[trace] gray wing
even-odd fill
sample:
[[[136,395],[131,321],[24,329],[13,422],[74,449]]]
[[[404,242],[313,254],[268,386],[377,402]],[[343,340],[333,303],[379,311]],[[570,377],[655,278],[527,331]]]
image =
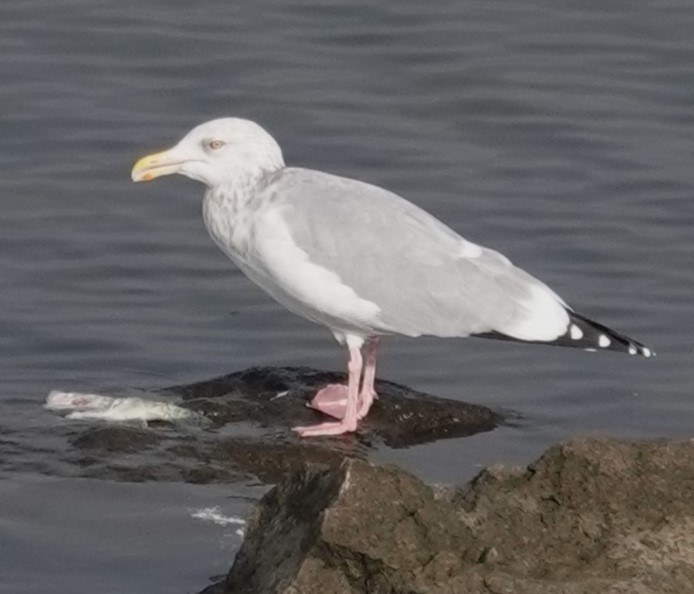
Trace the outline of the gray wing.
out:
[[[512,264],[501,254],[466,241],[451,229],[417,206],[390,192],[369,184],[309,170],[287,169],[269,185],[264,193],[280,209],[294,241],[308,256],[311,261],[335,273],[360,296],[376,304],[381,310],[378,331],[410,335],[462,336],[493,331],[526,340],[551,340],[565,331],[567,319],[561,299],[542,283]],[[540,315],[538,306],[558,310],[549,314],[556,319],[553,328],[541,328],[534,319]]]

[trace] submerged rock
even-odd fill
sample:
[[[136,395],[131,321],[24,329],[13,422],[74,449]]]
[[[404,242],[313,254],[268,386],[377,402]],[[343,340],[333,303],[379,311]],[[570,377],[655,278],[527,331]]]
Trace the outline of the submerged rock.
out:
[[[625,442],[605,440],[582,440],[553,447],[525,470],[493,467],[484,471],[463,489],[434,490],[404,471],[351,459],[329,469],[306,468],[289,476],[263,497],[249,518],[245,540],[225,581],[206,589],[204,594],[439,594],[476,593],[542,594],[655,593],[691,594],[694,581],[694,442]]]
[[[290,427],[319,422],[324,416],[305,405],[317,390],[327,384],[346,380],[344,374],[318,371],[306,368],[254,368],[210,380],[148,393],[130,392],[117,398],[101,395],[54,392],[49,398],[49,409],[74,413],[57,424],[53,418],[52,429],[66,445],[34,453],[31,436],[23,435],[20,441],[0,445],[0,468],[28,469],[45,473],[129,481],[181,480],[202,483],[260,479],[263,483],[274,483],[308,463],[336,466],[346,457],[366,458],[376,446],[403,447],[446,438],[461,437],[492,429],[503,420],[501,415],[485,407],[427,395],[390,382],[376,381],[380,397],[357,433],[330,438],[299,438]],[[115,416],[123,422],[113,422]]]
[[[100,450],[104,451],[128,453],[136,452],[159,445],[161,437],[145,428],[141,428],[124,425],[122,426],[105,426],[89,428],[71,440],[73,446],[82,450]]]

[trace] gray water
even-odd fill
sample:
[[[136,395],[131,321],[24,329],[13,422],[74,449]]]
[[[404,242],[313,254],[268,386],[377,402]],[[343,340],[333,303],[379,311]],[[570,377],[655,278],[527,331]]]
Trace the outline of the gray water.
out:
[[[359,178],[393,189],[429,210],[470,239],[499,250],[549,284],[575,308],[652,346],[660,355],[652,360],[477,340],[389,339],[384,346],[379,376],[431,393],[511,409],[523,417],[518,423],[487,434],[398,451],[379,449],[372,459],[398,462],[429,481],[460,482],[491,462],[527,463],[553,442],[577,435],[690,437],[694,420],[692,348],[694,133],[694,5],[690,1],[642,0],[599,2],[542,0],[508,1],[229,1],[28,0],[0,3],[0,438],[61,421],[39,407],[50,388],[97,390],[158,387],[204,379],[254,365],[308,365],[328,369],[343,366],[343,355],[329,333],[285,312],[237,272],[206,236],[200,216],[201,187],[181,178],[134,186],[128,173],[136,157],[172,144],[192,126],[214,117],[233,115],[257,120],[278,139],[288,163]],[[16,594],[47,592],[194,592],[227,568],[240,539],[231,529],[191,519],[190,509],[218,505],[224,512],[243,514],[256,492],[246,486],[134,485],[50,477],[6,470],[0,481],[0,591]]]

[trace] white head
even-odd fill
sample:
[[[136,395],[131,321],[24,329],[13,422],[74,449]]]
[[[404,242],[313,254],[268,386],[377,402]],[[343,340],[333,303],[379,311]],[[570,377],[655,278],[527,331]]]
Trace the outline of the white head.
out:
[[[201,182],[210,188],[237,182],[247,182],[258,178],[267,173],[279,170],[284,166],[281,150],[277,143],[263,128],[251,121],[237,118],[224,118],[206,122],[193,129],[177,144],[171,149],[144,157],[135,164],[132,171],[132,181],[148,181],[164,175],[178,173]]]

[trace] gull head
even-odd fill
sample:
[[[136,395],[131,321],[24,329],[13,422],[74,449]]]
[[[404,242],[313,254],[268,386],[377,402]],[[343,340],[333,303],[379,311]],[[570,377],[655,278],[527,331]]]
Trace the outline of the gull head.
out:
[[[194,128],[174,146],[170,149],[143,157],[132,168],[132,178],[134,182],[149,181],[162,176],[177,173],[201,182],[210,188],[237,183],[247,183],[264,175],[281,169],[284,165],[281,149],[275,140],[260,125],[247,120],[236,118],[224,118],[206,122]]]

